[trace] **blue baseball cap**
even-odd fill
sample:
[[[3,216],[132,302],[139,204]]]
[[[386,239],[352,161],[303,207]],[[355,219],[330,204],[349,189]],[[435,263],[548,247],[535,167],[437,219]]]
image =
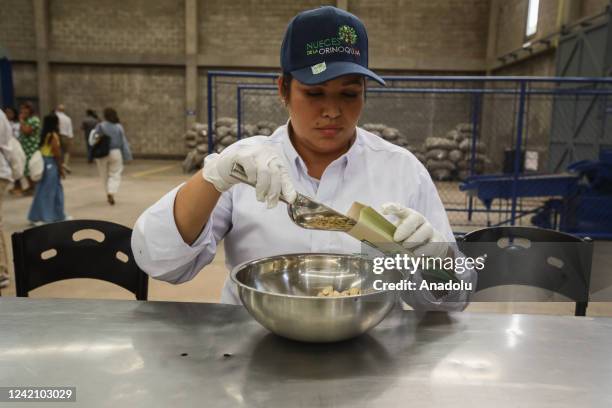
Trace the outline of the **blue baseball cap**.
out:
[[[384,80],[373,72],[368,69],[368,39],[365,27],[358,17],[343,10],[330,6],[326,6],[302,12],[294,17],[290,22],[285,33],[281,48],[281,66],[284,73],[289,73],[300,82],[309,85],[319,84],[343,75],[358,74],[366,76],[385,86]]]

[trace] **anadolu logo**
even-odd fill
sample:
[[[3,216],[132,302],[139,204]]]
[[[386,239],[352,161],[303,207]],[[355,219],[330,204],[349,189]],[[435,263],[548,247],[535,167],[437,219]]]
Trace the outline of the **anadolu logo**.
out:
[[[357,39],[357,35],[355,30],[354,28],[347,25],[342,25],[344,26],[340,26],[338,36],[341,40],[347,43],[352,45],[356,43]]]
[[[360,57],[360,50],[354,46],[358,39],[356,31],[353,27],[347,25],[343,25],[339,27],[337,36],[331,37],[309,42],[306,45],[306,56],[316,55],[339,54],[348,54]]]

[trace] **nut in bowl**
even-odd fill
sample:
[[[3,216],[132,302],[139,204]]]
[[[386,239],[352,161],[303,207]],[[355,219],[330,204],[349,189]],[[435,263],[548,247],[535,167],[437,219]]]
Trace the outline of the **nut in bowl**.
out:
[[[252,316],[262,325],[278,335],[295,340],[309,342],[331,342],[345,340],[362,334],[379,324],[392,309],[396,301],[396,293],[392,291],[377,291],[372,288],[372,282],[376,279],[381,279],[381,275],[373,275],[371,260],[355,255],[325,254],[291,254],[265,258],[244,263],[233,269],[231,277],[236,284],[241,301]],[[334,290],[339,294],[334,296]]]

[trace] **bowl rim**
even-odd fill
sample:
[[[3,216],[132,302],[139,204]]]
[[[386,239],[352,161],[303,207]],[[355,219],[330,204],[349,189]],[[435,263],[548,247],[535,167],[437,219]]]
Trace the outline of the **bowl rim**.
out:
[[[330,253],[317,252],[315,253],[303,253],[296,253],[282,254],[265,257],[243,262],[235,266],[232,270],[230,274],[231,281],[238,287],[242,287],[250,291],[273,296],[300,299],[312,299],[328,301],[333,300],[342,300],[371,297],[370,296],[385,294],[394,291],[388,290],[378,290],[365,294],[343,296],[331,297],[324,297],[300,295],[295,295],[278,293],[257,289],[247,285],[239,281],[236,276],[239,271],[247,265],[250,264],[267,261],[271,259],[282,257],[297,256],[337,256],[346,258],[350,257],[355,258],[363,258],[357,255],[352,254]]]

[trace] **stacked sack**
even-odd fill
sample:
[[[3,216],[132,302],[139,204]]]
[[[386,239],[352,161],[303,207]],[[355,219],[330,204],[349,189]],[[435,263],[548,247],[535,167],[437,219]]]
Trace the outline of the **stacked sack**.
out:
[[[198,123],[194,123],[192,127],[184,134],[185,147],[189,150],[183,163],[183,171],[186,173],[201,168],[203,161],[207,154],[208,150],[208,134],[207,130],[208,126],[206,124]]]
[[[403,147],[407,147],[409,144],[408,138],[400,133],[400,132],[397,128],[389,127],[383,124],[366,123],[361,126],[361,127],[369,132],[381,137],[387,141],[396,145]]]
[[[214,148],[215,152],[219,153],[225,149],[225,148],[238,140],[238,130],[237,119],[229,117],[222,117],[215,122],[214,143]],[[257,135],[270,136],[278,126],[274,123],[269,121],[261,121],[254,125],[250,124],[241,125],[240,137],[245,138]]]
[[[214,124],[215,130],[213,134],[213,148],[214,152],[219,153],[223,151],[226,147],[237,141],[237,121],[235,118],[227,117],[220,117]]]
[[[249,136],[258,135],[269,136],[275,131],[278,126],[278,125],[273,122],[267,121],[260,121],[255,125],[253,133],[248,135]]]
[[[473,128],[471,124],[462,123],[464,124],[458,124],[454,130],[450,131],[447,137],[452,137],[458,142],[461,155],[460,159],[455,162],[457,166],[457,177],[462,181],[470,175],[472,143],[473,140],[472,135]],[[486,146],[483,142],[477,141],[475,145],[474,170],[474,174],[480,174],[484,172],[486,164],[490,163],[490,160],[485,156]],[[456,157],[460,157],[458,153]]]
[[[201,168],[203,164],[203,159],[208,155],[208,138],[207,125],[196,123],[187,131],[184,137],[185,141],[185,145],[189,151],[183,163],[183,171],[187,173]],[[221,117],[214,123],[213,142],[213,151],[219,153],[238,140],[238,130],[237,119],[229,117]],[[261,121],[256,124],[246,124],[241,126],[241,138],[250,137],[256,135],[262,135],[267,136],[271,135],[277,126],[275,123],[267,121]]]
[[[441,181],[451,180],[457,168],[456,162],[464,156],[460,155],[459,144],[453,139],[446,137],[426,137],[424,145],[425,166],[434,180]]]
[[[398,129],[384,125],[384,124],[367,123],[360,126],[364,129],[378,136],[395,145],[405,148],[411,152],[423,163],[426,161],[425,156],[419,147],[417,148],[410,144],[407,136],[403,135]]]
[[[442,181],[458,179],[463,180],[470,174],[470,170],[473,128],[471,124],[461,123],[448,132],[445,137],[428,137],[425,141],[425,165],[434,180]],[[486,147],[483,142],[476,142],[476,154],[474,168],[475,175],[484,172],[484,165],[491,161],[484,155]]]

